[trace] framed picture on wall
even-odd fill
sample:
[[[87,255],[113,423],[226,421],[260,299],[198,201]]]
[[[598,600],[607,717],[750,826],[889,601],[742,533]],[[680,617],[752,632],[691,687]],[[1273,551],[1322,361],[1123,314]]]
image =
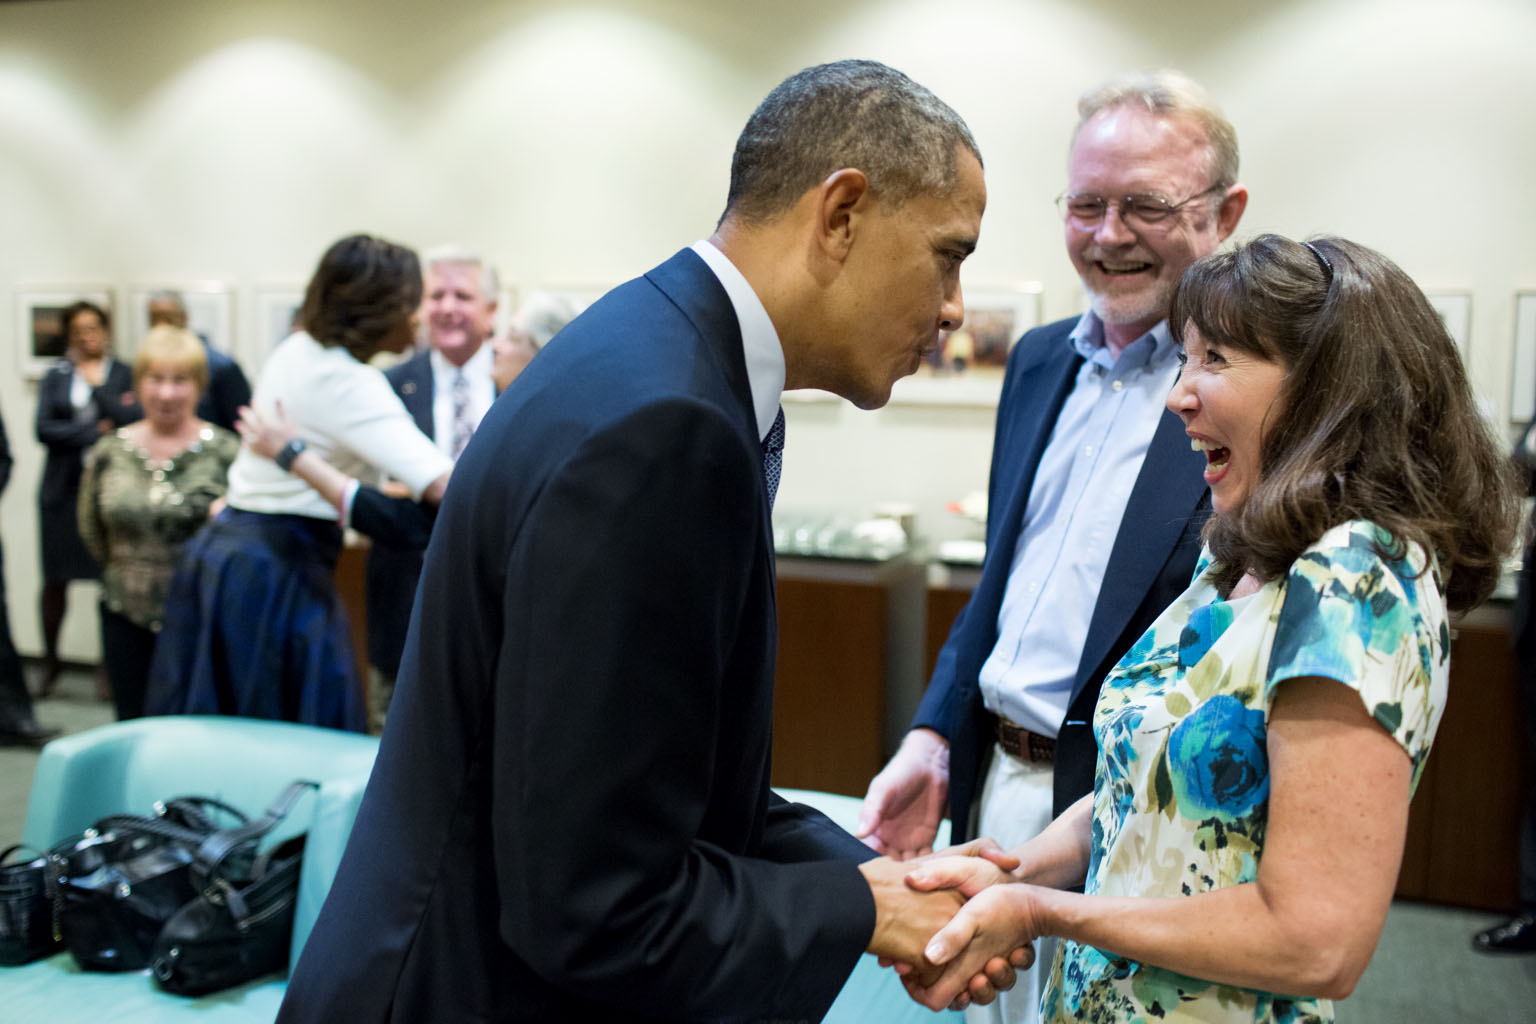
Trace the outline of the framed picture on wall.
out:
[[[290,285],[259,286],[255,293],[255,326],[241,361],[246,365],[248,373],[257,373],[273,347],[294,332],[297,315],[303,301],[304,291],[302,287]]]
[[[93,301],[115,319],[113,291],[109,285],[79,285],[23,286],[16,291],[17,324],[15,337],[20,371],[27,379],[39,380],[56,360],[64,356],[67,344],[62,321],[63,310],[78,300]],[[117,337],[117,325],[113,324],[112,336]]]
[[[149,306],[151,298],[158,292],[171,291],[179,294],[188,314],[188,328],[212,348],[229,355],[236,356],[233,320],[233,295],[226,285],[216,282],[137,285],[130,290],[127,315],[117,334],[119,341],[118,350],[126,357],[132,353],[149,327]]]
[[[890,398],[892,403],[995,405],[999,397],[1004,369],[1012,346],[1023,333],[1041,322],[1042,285],[1038,281],[1010,286],[982,287],[965,290],[965,321],[959,330],[941,334],[940,343],[914,375],[897,381]]]
[[[1467,291],[1448,290],[1426,291],[1426,296],[1435,310],[1440,314],[1465,363],[1468,356],[1471,325],[1471,293]]]
[[[1516,292],[1510,387],[1509,417],[1512,423],[1523,424],[1536,417],[1536,290]]]

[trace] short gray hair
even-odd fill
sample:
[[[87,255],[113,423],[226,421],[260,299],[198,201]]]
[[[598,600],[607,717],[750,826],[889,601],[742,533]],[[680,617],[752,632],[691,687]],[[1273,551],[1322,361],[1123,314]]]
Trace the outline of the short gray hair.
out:
[[[184,297],[180,291],[166,288],[153,291],[147,297],[147,303],[164,302],[173,302],[184,311],[186,311],[186,305]]]
[[[499,277],[494,266],[480,254],[464,247],[452,244],[445,244],[428,249],[423,253],[422,262],[424,270],[429,273],[432,269],[441,264],[470,265],[480,267],[482,299],[495,304],[499,295]]]
[[[1238,182],[1239,150],[1235,129],[1201,86],[1183,73],[1168,68],[1153,72],[1134,72],[1119,76],[1084,93],[1078,103],[1079,121],[1073,135],[1074,144],[1083,126],[1099,112],[1118,107],[1138,107],[1160,117],[1188,119],[1201,128],[1207,140],[1212,188],[1226,188]]]
[[[513,317],[512,326],[526,336],[536,350],[542,348],[581,311],[576,301],[568,296],[542,291],[534,291]]]
[[[754,222],[767,221],[789,209],[806,192],[843,167],[864,172],[873,194],[892,208],[923,194],[948,194],[957,186],[957,148],[964,147],[980,161],[979,148],[962,118],[928,90],[900,72],[872,60],[849,60],[806,68],[777,85],[751,116],[736,142],[725,214]]]

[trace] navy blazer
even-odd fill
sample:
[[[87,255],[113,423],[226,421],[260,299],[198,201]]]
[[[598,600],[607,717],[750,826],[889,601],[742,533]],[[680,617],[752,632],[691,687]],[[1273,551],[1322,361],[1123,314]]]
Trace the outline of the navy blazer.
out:
[[[700,258],[686,249],[655,270],[614,290],[574,321],[492,407],[457,465],[433,533],[381,749],[335,883],[288,986],[279,1021],[697,1020],[822,1017],[873,933],[874,902],[854,862],[871,853],[816,812],[780,801],[768,790],[776,627],[772,534],[759,445],[736,318],[724,290]]]
[[[413,512],[397,501],[392,508],[387,498],[380,502],[361,488],[353,509],[353,526],[373,539],[365,572],[365,592],[369,662],[389,679],[397,676],[412,604],[422,569],[422,554],[431,525],[431,513]],[[429,438],[435,438],[434,379],[429,350],[424,350],[384,372],[418,427]],[[391,519],[380,523],[371,513],[378,511],[391,513]]]
[[[35,425],[36,437],[49,449],[39,488],[39,499],[41,507],[73,518],[83,467],[83,454],[101,436],[98,425],[101,420],[109,420],[115,429],[141,419],[143,414],[133,391],[132,371],[128,365],[114,359],[109,360],[103,383],[92,390],[93,404],[78,411],[70,402],[74,366],[66,359],[61,359],[50,367],[38,386]]]
[[[983,705],[978,682],[980,668],[996,645],[998,617],[1036,470],[1083,361],[1067,340],[1079,318],[1073,317],[1026,332],[1010,354],[999,406],[989,485],[986,556],[979,584],[952,627],[912,726],[933,728],[951,742],[949,802],[956,842],[969,836],[972,805],[978,796],[994,744],[996,719]],[[1193,451],[1179,417],[1165,411],[1156,428],[1111,552],[1077,671],[1066,716],[1058,737],[1054,767],[1054,813],[1059,814],[1092,788],[1097,754],[1090,723],[1103,678],[1164,608],[1188,586],[1200,550],[1199,533],[1209,513],[1209,494],[1203,479],[1204,454]]]
[[[208,386],[200,397],[194,413],[201,419],[235,432],[239,409],[250,403],[252,392],[249,382],[238,362],[228,355],[208,345],[205,339],[204,344],[208,374]]]

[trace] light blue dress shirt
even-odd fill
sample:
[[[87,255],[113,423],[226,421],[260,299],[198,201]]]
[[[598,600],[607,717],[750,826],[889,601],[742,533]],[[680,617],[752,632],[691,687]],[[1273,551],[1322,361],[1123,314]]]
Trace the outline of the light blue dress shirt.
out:
[[[1063,721],[1108,560],[1149,445],[1178,372],[1177,348],[1164,321],[1114,357],[1104,344],[1102,322],[1091,312],[1085,314],[1067,340],[1084,358],[1036,472],[998,618],[998,641],[978,674],[985,707],[1031,731],[1054,738]]]

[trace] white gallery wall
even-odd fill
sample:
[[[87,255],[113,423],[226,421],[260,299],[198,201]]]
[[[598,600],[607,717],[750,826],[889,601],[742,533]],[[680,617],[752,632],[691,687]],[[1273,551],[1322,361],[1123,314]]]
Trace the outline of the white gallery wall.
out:
[[[639,273],[711,230],[722,207],[734,135],[766,90],[800,66],[849,56],[882,59],[925,83],[967,117],[984,153],[990,196],[980,247],[962,276],[969,289],[1040,282],[1046,321],[1082,308],[1054,211],[1078,93],[1121,70],[1175,65],[1203,81],[1237,126],[1252,200],[1238,235],[1339,233],[1382,249],[1429,288],[1471,295],[1469,369],[1495,416],[1509,417],[1515,291],[1536,287],[1536,251],[1524,234],[1536,221],[1536,116],[1535,5],[1526,0],[1199,0],[1167,4],[1106,0],[484,2],[392,0],[38,0],[0,4],[0,400],[17,466],[0,512],[13,629],[24,654],[38,651],[36,487],[43,453],[31,436],[35,385],[21,374],[18,291],[68,284],[113,288],[121,314],[135,285],[216,281],[231,290],[237,351],[252,372],[260,356],[258,296],[301,286],[327,243],[362,229],[421,247],[451,240],[486,251],[514,288],[608,286]],[[966,533],[944,504],[986,484],[993,411],[983,406],[901,404],[868,414],[839,403],[792,404],[780,506],[865,510],[878,501],[914,502],[924,531],[942,538]],[[73,594],[65,653],[88,659],[96,654],[94,598],[88,585]]]

